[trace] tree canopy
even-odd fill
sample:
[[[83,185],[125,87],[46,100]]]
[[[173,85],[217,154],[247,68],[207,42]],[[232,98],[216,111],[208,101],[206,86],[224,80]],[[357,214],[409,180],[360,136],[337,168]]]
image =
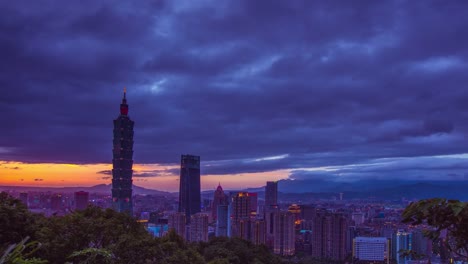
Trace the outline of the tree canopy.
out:
[[[156,263],[160,264],[201,263],[231,263],[235,264],[242,263],[281,263],[281,259],[273,254],[264,246],[256,246],[247,241],[239,239],[215,238],[208,242],[196,243],[187,243],[172,230],[162,238],[154,238],[142,225],[126,214],[109,209],[103,209],[91,206],[84,210],[76,211],[64,216],[45,217],[39,214],[30,213],[20,201],[9,196],[5,193],[0,193],[0,245],[3,253],[15,253],[6,255],[11,259],[15,258],[24,262],[10,262],[14,263],[42,263],[46,261],[50,263],[133,263],[137,264]],[[34,246],[34,250],[29,250],[24,247],[25,239],[29,237],[31,242],[28,247]],[[27,257],[20,254],[25,250]],[[21,249],[15,249],[19,244]],[[28,259],[36,262],[27,262]]]
[[[468,203],[455,200],[449,200],[441,198],[434,198],[411,203],[403,212],[403,222],[415,225],[426,224],[430,226],[430,228],[424,231],[425,235],[435,241],[440,239],[450,251],[457,255],[468,259]]]

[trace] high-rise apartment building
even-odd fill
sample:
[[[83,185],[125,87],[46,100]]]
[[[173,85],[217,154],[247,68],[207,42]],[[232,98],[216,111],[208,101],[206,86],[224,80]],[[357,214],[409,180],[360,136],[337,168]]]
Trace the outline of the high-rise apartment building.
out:
[[[197,213],[191,216],[190,229],[190,241],[195,242],[202,241],[207,242],[208,240],[208,215],[203,213]]]
[[[266,242],[266,223],[264,219],[256,219],[251,222],[251,235],[250,240],[253,244],[258,245],[267,243]]]
[[[325,210],[317,210],[316,216],[314,218],[312,226],[312,256],[319,258],[335,260],[344,260],[347,252],[346,248],[347,234],[349,222],[347,217],[340,213],[332,213]]]
[[[187,238],[186,233],[186,214],[183,212],[177,212],[170,215],[169,214],[168,221],[168,225],[169,229],[174,229],[176,233],[184,239],[186,239]]]
[[[112,203],[113,209],[119,212],[126,212],[133,216],[132,187],[133,182],[132,177],[133,172],[132,168],[133,164],[133,151],[134,121],[131,120],[128,115],[128,109],[129,109],[126,98],[126,92],[125,89],[120,109],[120,114],[117,119],[114,120],[113,141],[113,158],[112,181]]]
[[[226,194],[224,192],[220,184],[219,184],[214,194],[212,205],[212,217],[213,221],[216,221],[217,219],[218,206],[221,205],[227,205],[228,203],[228,198]]]
[[[235,220],[248,218],[250,217],[251,205],[251,199],[248,192],[237,192],[232,198],[232,216]]]
[[[287,256],[295,254],[295,217],[292,213],[288,212],[277,212],[273,213],[274,217],[274,229],[273,233],[274,241],[273,250],[275,254]]]
[[[236,237],[241,237],[245,236],[245,233],[249,225],[246,221],[248,221],[250,217],[251,203],[251,199],[248,192],[237,192],[232,196],[232,200],[230,206],[231,207],[230,214],[230,223],[231,223],[230,227],[231,229],[229,235]]]
[[[78,210],[83,210],[87,208],[89,200],[89,193],[84,191],[79,191],[74,193],[74,199],[75,209]]]
[[[187,224],[190,223],[190,219],[191,215],[201,212],[201,203],[200,180],[200,157],[191,155],[182,155],[181,158],[180,181],[179,196],[179,205],[178,212],[185,212]]]

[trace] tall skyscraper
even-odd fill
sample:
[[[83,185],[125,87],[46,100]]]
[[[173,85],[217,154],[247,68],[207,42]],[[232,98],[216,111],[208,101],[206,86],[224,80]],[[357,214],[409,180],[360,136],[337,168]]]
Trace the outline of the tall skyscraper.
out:
[[[265,199],[264,214],[264,218],[266,221],[266,226],[267,230],[266,234],[267,238],[267,247],[273,248],[274,239],[273,235],[274,223],[274,213],[279,211],[278,208],[278,182],[268,181],[265,187]]]
[[[75,207],[76,210],[83,210],[87,208],[89,199],[89,193],[84,191],[79,191],[74,193],[74,197]]]
[[[275,182],[269,181],[266,183],[265,192],[265,206],[266,210],[267,210],[273,206],[274,207],[276,207],[278,204],[277,197],[278,199],[278,182]]]
[[[273,213],[274,217],[274,245],[273,249],[275,254],[278,254],[287,256],[295,254],[295,217],[292,213],[288,212],[277,212]]]
[[[218,205],[217,208],[217,212],[216,231],[216,236],[222,236],[227,237],[228,235],[229,212],[228,207],[230,207],[226,204],[227,205]]]
[[[128,108],[126,97],[126,92],[125,89],[120,109],[120,114],[117,119],[114,120],[113,141],[113,159],[112,182],[112,201],[113,209],[119,212],[126,212],[133,216],[132,190],[132,181],[133,151],[134,121],[131,120],[128,115]]]
[[[224,192],[220,184],[219,184],[215,192],[214,191],[214,196],[212,206],[212,217],[213,221],[216,221],[217,220],[217,216],[218,206],[221,205],[227,205],[228,203],[228,198],[226,194]]]
[[[201,211],[201,202],[200,179],[200,157],[191,155],[182,155],[181,158],[180,181],[179,196],[179,205],[178,212],[185,212],[187,224],[190,223],[190,219],[191,215],[195,214]]]

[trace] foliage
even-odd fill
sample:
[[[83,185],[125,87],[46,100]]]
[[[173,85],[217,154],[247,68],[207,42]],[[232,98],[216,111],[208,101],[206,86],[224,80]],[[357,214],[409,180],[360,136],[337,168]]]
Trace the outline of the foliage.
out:
[[[229,263],[233,264],[240,263],[244,264],[253,263],[280,263],[282,262],[280,258],[270,253],[268,249],[264,246],[257,246],[252,244],[251,242],[236,238],[229,239],[224,237],[215,237],[207,243],[199,243],[199,251],[208,263]]]
[[[13,198],[4,192],[0,192],[0,250],[3,251],[11,244],[20,242],[27,237],[32,237],[34,240],[34,236],[36,225],[36,220],[41,216],[30,213],[27,208],[20,200]]]
[[[106,249],[89,248],[82,250],[73,252],[69,257],[69,258],[73,259],[79,263],[83,264],[102,263],[112,263],[112,261],[114,257],[112,253],[108,250]]]
[[[27,237],[17,244],[13,244],[8,247],[5,251],[3,255],[0,259],[0,264],[5,264],[9,263],[14,264],[41,264],[48,262],[37,258],[28,258],[36,251],[40,248],[41,244],[35,241],[27,243],[30,237]]]
[[[247,241],[239,239],[215,238],[208,242],[194,243],[187,243],[172,230],[163,238],[155,238],[146,231],[142,225],[126,214],[117,212],[110,209],[103,210],[97,207],[89,207],[85,210],[73,212],[65,216],[55,216],[47,218],[41,215],[30,213],[20,201],[2,193],[0,197],[0,222],[5,224],[0,225],[0,245],[7,249],[5,255],[8,261],[2,263],[35,264],[44,263],[43,258],[51,263],[124,263],[145,264],[149,263],[168,264],[190,263],[199,264],[206,263],[215,264],[240,263],[253,264],[268,263],[277,264],[282,263],[280,258],[270,253],[266,246],[256,246]],[[35,241],[25,245],[25,237],[30,237]],[[17,245],[8,247],[10,244],[24,240]],[[16,263],[10,260],[15,259]]]
[[[434,241],[436,241],[446,233],[446,238],[442,241],[450,251],[462,257],[468,258],[467,256],[461,254],[461,251],[468,252],[468,203],[455,200],[450,200],[439,198],[433,198],[412,203],[403,211],[403,222],[415,225],[423,224],[427,224],[433,228],[424,231],[425,235]]]

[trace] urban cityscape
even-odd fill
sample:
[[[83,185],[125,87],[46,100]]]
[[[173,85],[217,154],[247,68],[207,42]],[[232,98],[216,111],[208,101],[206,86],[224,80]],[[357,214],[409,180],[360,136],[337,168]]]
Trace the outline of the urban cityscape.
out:
[[[129,106],[124,88],[119,117],[114,120],[113,140],[112,179],[111,190],[69,192],[9,191],[10,195],[17,198],[32,211],[50,216],[64,215],[77,210],[84,210],[90,205],[114,210],[131,216],[155,237],[165,237],[171,228],[184,240],[192,242],[208,242],[211,237],[236,237],[249,241],[255,245],[265,245],[275,254],[286,257],[293,257],[297,254],[340,263],[395,263],[399,264],[440,263],[452,263],[459,258],[440,243],[446,237],[442,236],[435,242],[423,234],[428,225],[417,226],[402,223],[402,212],[411,201],[405,199],[397,200],[387,200],[376,197],[370,197],[366,199],[348,199],[345,193],[341,192],[332,197],[324,197],[307,199],[305,195],[299,198],[286,196],[279,200],[278,181],[268,181],[262,190],[234,190],[224,191],[220,182],[215,190],[201,192],[201,156],[181,154],[180,167],[180,184],[178,196],[174,193],[156,194],[134,194],[132,176],[134,123],[129,117]],[[411,251],[415,255],[406,255],[406,251]],[[412,261],[412,256],[420,256]]]
[[[468,114],[466,89],[468,64],[466,3],[433,1],[404,3],[399,1],[329,3],[325,1],[202,1],[156,1],[152,3],[75,3],[70,4],[0,3],[0,53],[4,59],[0,68],[0,110],[3,114],[4,133],[0,140],[0,263],[159,263],[386,264],[468,264]]]

